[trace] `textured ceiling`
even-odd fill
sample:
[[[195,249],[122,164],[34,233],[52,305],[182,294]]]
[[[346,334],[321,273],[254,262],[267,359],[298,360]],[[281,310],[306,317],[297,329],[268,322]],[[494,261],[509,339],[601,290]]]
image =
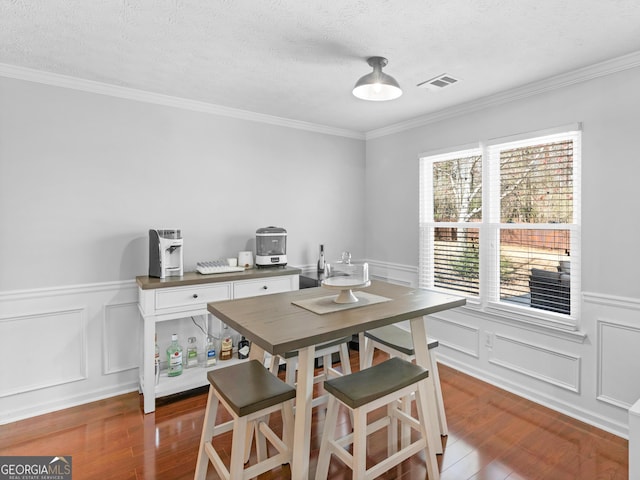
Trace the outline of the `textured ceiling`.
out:
[[[295,120],[362,132],[374,130],[640,50],[640,2],[636,0],[400,0],[396,1],[266,0],[0,0],[0,63],[44,71]],[[385,72],[394,76],[405,90],[402,98],[389,102],[366,102],[352,97],[351,90],[357,78],[371,71],[365,59],[376,54],[390,59]],[[461,81],[436,93],[417,88],[417,84],[444,72],[452,75]]]

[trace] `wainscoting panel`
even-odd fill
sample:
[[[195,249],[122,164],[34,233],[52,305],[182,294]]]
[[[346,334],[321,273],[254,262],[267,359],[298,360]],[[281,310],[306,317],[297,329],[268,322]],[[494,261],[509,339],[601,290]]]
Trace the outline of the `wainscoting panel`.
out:
[[[598,386],[597,399],[628,410],[640,397],[640,363],[639,359],[640,341],[640,326],[605,320],[598,320],[597,324],[598,332]],[[633,358],[637,361],[628,361]]]
[[[126,303],[105,305],[103,320],[103,349],[104,353],[103,374],[111,374],[137,368],[140,354],[141,337],[141,322],[137,320],[138,312],[137,302]]]
[[[374,260],[368,259],[366,261],[369,265],[369,272],[371,280],[380,280],[395,284],[412,287],[417,286],[418,271],[416,267],[404,265],[378,262]]]
[[[475,358],[479,358],[479,344],[480,330],[476,327],[458,322],[433,316],[427,316],[427,328],[428,336],[438,340],[441,345]]]
[[[490,351],[489,362],[522,374],[576,393],[580,393],[580,358],[575,355],[566,354],[524,341],[502,335],[496,333],[493,343],[493,347]]]
[[[0,387],[0,425],[11,422],[132,391],[138,390],[138,369],[141,321],[137,306],[137,287],[134,280],[6,292],[0,292],[0,337],[3,341],[3,372]]]
[[[86,306],[72,309],[37,313],[27,313],[17,316],[0,319],[0,338],[4,339],[2,348],[3,380],[0,389],[0,397],[3,397],[77,381],[87,378],[87,369]]]

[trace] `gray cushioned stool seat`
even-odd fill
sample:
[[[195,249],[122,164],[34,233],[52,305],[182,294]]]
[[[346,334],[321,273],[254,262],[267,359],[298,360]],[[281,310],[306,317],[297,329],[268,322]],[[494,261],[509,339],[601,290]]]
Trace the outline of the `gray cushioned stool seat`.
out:
[[[348,375],[323,382],[326,390],[349,407],[354,409],[424,379],[428,377],[428,371],[422,367],[399,358],[395,357],[374,366]]]
[[[395,325],[389,325],[366,331],[363,335],[379,343],[399,351],[406,355],[412,356],[416,353],[413,347],[412,337],[410,332]],[[437,340],[428,340],[428,348],[431,349],[437,347],[439,345]]]
[[[242,417],[263,409],[295,398],[296,392],[294,388],[273,375],[257,360],[250,361],[215,370],[209,371],[207,375],[209,381],[237,415]]]
[[[349,335],[348,337],[344,337],[316,345],[315,348],[316,352],[320,351],[326,348],[347,343],[352,339]],[[296,357],[300,354],[298,350],[294,350],[285,353],[280,356],[286,359]]]

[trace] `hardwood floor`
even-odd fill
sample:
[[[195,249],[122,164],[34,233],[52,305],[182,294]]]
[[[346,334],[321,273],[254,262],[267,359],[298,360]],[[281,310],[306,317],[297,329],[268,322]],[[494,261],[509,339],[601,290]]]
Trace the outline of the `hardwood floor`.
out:
[[[439,366],[449,428],[449,437],[443,437],[445,452],[438,457],[442,480],[528,480],[539,479],[620,480],[628,478],[628,441],[545,408],[444,366]],[[156,412],[144,416],[141,409],[141,396],[135,392],[6,425],[0,426],[0,455],[47,455],[72,456],[73,479],[159,479],[176,480],[193,478],[207,394],[203,391],[158,405]],[[416,455],[388,473],[382,478],[409,480],[427,478],[420,456]],[[313,416],[311,472],[314,472],[325,410],[317,409]],[[374,458],[386,452],[386,434],[382,430],[369,442],[370,456]],[[330,479],[350,479],[352,474],[334,457],[331,464]],[[288,465],[259,477],[263,479],[289,479]],[[352,369],[357,370],[357,352],[351,352]],[[224,451],[228,455],[229,440],[221,439]],[[219,478],[210,466],[208,479]],[[384,355],[377,352],[374,362],[383,361]],[[278,415],[273,415],[274,423],[279,421]]]

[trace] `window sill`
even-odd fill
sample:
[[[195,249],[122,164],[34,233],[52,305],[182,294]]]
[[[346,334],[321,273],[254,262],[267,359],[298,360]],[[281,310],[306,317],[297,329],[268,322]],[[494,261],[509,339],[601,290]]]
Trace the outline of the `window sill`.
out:
[[[552,315],[543,313],[536,314],[522,308],[510,308],[501,304],[491,303],[483,308],[479,304],[477,308],[472,307],[475,311],[490,316],[491,321],[496,321],[507,325],[514,326],[546,335],[549,335],[578,343],[584,343],[587,336],[586,332],[580,331],[577,326],[565,320],[561,321],[554,318]]]
[[[459,308],[468,312],[474,316],[527,330],[583,344],[587,337],[586,332],[582,331],[573,323],[573,319],[540,310],[507,305],[501,302],[490,302],[485,306],[477,297],[459,296],[466,298],[466,305]],[[451,294],[451,291],[435,288],[426,289],[440,293],[445,292]]]

